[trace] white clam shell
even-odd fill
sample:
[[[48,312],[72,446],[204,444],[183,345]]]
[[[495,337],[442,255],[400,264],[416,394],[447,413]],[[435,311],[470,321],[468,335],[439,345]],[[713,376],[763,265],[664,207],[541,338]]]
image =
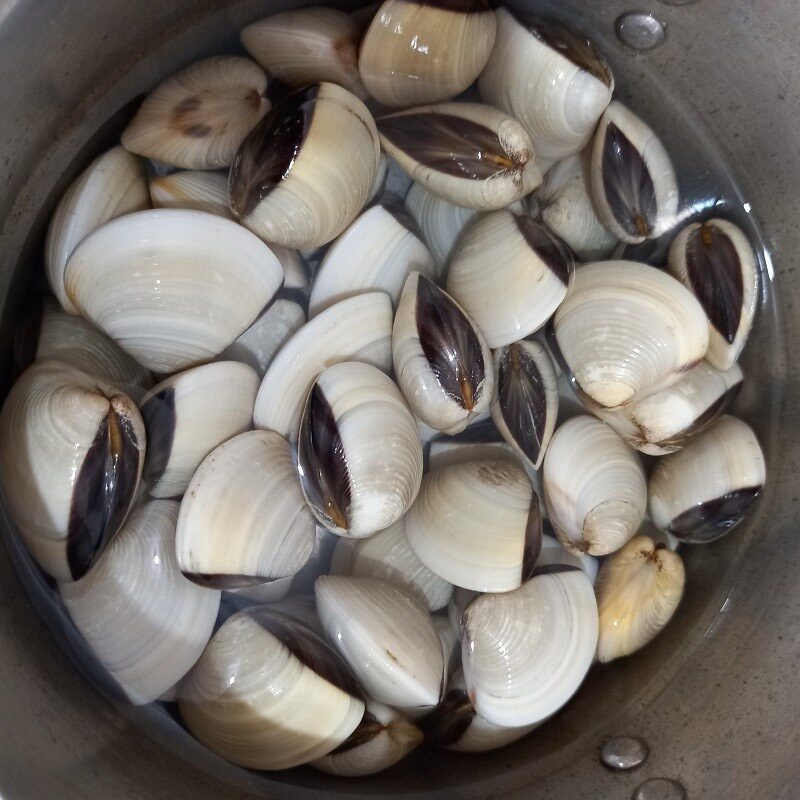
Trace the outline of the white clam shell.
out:
[[[147,431],[148,447],[144,476],[151,497],[178,497],[183,495],[196,469],[211,450],[232,437],[249,429],[252,421],[252,412],[258,387],[258,376],[250,366],[232,361],[222,361],[199,366],[172,376],[157,384],[143,400],[141,410]]]
[[[647,509],[647,488],[645,475],[638,454],[608,425],[587,415],[571,418],[561,425],[552,437],[543,465],[543,481],[545,501],[549,518],[562,544],[576,554],[604,555],[617,550],[637,532]]]
[[[313,549],[315,529],[313,518],[303,499],[290,446],[284,438],[275,432],[257,430],[240,434],[219,446],[205,458],[191,480],[181,505],[176,534],[176,550],[181,570],[199,583],[227,588],[235,588],[293,575],[306,563]]]
[[[385,192],[389,170],[389,161],[385,153],[381,152],[379,160],[378,169],[376,175],[367,203],[370,203],[378,199]]]
[[[496,10],[497,24],[497,43],[478,82],[482,99],[513,115],[529,131],[538,159],[551,162],[581,151],[590,138],[600,117],[611,100],[614,83],[609,69],[591,42],[555,23],[502,8]]]
[[[453,593],[453,586],[427,568],[414,553],[407,540],[402,519],[388,528],[368,538],[355,540],[340,538],[336,545],[331,563],[331,574],[354,577],[362,577],[378,579],[399,587],[415,597],[432,611],[445,607]]]
[[[266,98],[267,76],[259,66],[249,59],[239,56],[215,56],[194,63],[166,79],[149,94],[121,137],[122,145],[128,150],[166,164],[185,169],[212,169],[230,166],[240,143],[271,106]]]
[[[292,438],[296,437],[305,398],[316,376],[327,366],[344,361],[364,361],[388,372],[391,366],[391,341],[392,309],[390,297],[382,292],[370,292],[340,301],[313,318],[289,339],[273,360],[262,381],[255,404],[254,421],[257,427],[274,430]]]
[[[354,671],[361,685],[377,700],[401,708],[435,707],[441,695],[444,667],[441,644],[428,612],[416,599],[394,586],[374,579],[333,576],[322,576],[317,581],[315,591],[319,616],[328,636]]]
[[[183,170],[152,178],[149,185],[150,197],[154,208],[181,208],[192,209],[214,214],[227,218],[231,218],[228,193],[228,177],[226,172],[209,170]]]
[[[160,209],[139,212],[111,221],[82,241],[71,255],[66,268],[65,281],[66,291],[79,310],[142,364],[156,372],[169,373],[216,356],[254,321],[279,287],[284,276],[279,262],[263,242],[234,222],[194,210]]]
[[[261,604],[278,602],[286,597],[291,588],[295,576],[291,575],[283,578],[278,578],[266,583],[255,584],[237,588],[227,589],[226,592],[238,599],[242,599],[248,605],[255,603]]]
[[[556,537],[545,530],[542,539],[542,546],[535,565],[535,571],[542,571],[547,567],[555,565],[564,565],[576,567],[583,570],[593,585],[595,584],[599,567],[598,559],[585,553],[578,554],[571,552],[561,544]]]
[[[270,248],[279,260],[284,270],[284,289],[300,289],[305,290],[309,288],[310,283],[308,269],[302,259],[298,251],[278,244],[270,243]]]
[[[462,442],[449,437],[431,442],[428,453],[428,471],[432,472],[442,467],[462,462],[488,459],[503,459],[515,464],[519,463],[519,458],[514,450],[506,442]]]
[[[63,308],[71,314],[79,313],[68,296],[64,284],[64,272],[68,258],[78,243],[103,224],[120,216],[149,207],[150,201],[142,161],[118,145],[95,159],[70,186],[59,202],[49,224],[44,253],[45,269],[49,284]]]
[[[462,11],[406,0],[385,0],[375,14],[362,42],[359,59],[359,68],[363,82],[372,97],[385,106],[402,107],[448,99],[467,89],[479,75],[491,53],[495,40],[496,22],[490,9],[480,5]]]
[[[272,611],[270,606],[260,606],[233,614],[217,631],[198,662],[181,686],[180,708],[183,719],[194,736],[229,761],[253,769],[285,769],[322,757],[345,741],[361,721],[365,708],[351,674],[325,642],[295,619]]]
[[[121,686],[132,703],[143,704],[158,698],[184,676],[199,658],[212,633],[220,601],[220,591],[197,586],[184,578],[179,569],[174,550],[175,527],[178,514],[178,503],[167,500],[155,500],[142,505],[133,513],[90,572],[77,582],[60,584],[59,591],[72,620],[99,660]]]
[[[720,537],[740,522],[763,487],[766,477],[765,458],[755,434],[747,424],[727,414],[689,442],[682,450],[659,459],[650,477],[649,488],[649,509],[653,522],[682,541],[705,543]]]
[[[373,290],[380,290],[389,294],[395,307],[409,273],[415,271],[433,278],[435,269],[431,254],[411,226],[413,221],[404,219],[402,210],[376,205],[362,213],[332,244],[325,255],[315,277],[309,301],[309,312],[311,317],[346,297]]]
[[[598,618],[594,590],[588,578],[581,570],[569,569],[536,576],[514,592],[484,595],[472,602],[465,612],[462,642],[462,656],[467,690],[477,712],[489,722],[506,727],[530,725],[546,719],[566,703],[581,684],[594,658],[598,635]]]
[[[690,292],[671,276],[653,267],[629,261],[605,261],[584,266],[577,270],[572,289],[555,314],[554,323],[555,338],[562,356],[583,393],[600,406],[612,409],[676,383],[687,369],[704,357],[708,343],[708,327],[703,309]]]
[[[483,593],[455,586],[453,596],[448,604],[447,609],[448,620],[453,630],[459,638],[460,643],[461,629],[461,623],[462,615],[467,606],[477,597]]]
[[[460,634],[458,627],[453,625],[449,616],[442,616],[434,615],[431,618],[440,640],[443,654],[446,680],[449,680],[455,670],[459,668],[461,659]]]

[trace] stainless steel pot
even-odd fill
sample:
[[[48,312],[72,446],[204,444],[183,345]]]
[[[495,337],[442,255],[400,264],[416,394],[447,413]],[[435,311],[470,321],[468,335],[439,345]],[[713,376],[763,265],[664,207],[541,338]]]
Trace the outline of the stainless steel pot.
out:
[[[347,783],[304,770],[268,777],[241,772],[210,755],[161,714],[116,704],[84,680],[43,622],[40,611],[56,626],[64,624],[46,601],[46,586],[27,593],[17,573],[30,567],[11,535],[0,552],[0,795],[8,800],[122,800],[353,797],[374,796],[622,800],[647,778],[665,776],[681,781],[691,798],[795,800],[800,794],[800,762],[797,758],[800,679],[800,542],[795,523],[798,511],[798,368],[787,364],[787,344],[797,340],[800,316],[796,309],[800,249],[800,11],[795,0],[642,0],[637,6],[666,22],[667,37],[662,46],[642,54],[623,47],[614,36],[615,19],[630,8],[628,0],[530,2],[564,16],[575,10],[583,26],[598,33],[621,79],[622,94],[644,110],[679,158],[683,179],[703,183],[704,158],[718,147],[765,236],[775,274],[774,286],[767,280],[757,333],[743,362],[750,383],[740,407],[759,432],[768,454],[768,489],[746,529],[713,546],[688,551],[688,592],[676,623],[640,656],[597,670],[565,712],[518,745],[484,757],[425,752],[398,769],[369,780]],[[160,77],[196,57],[232,47],[241,25],[291,3],[250,0],[133,0],[1,0],[0,5],[0,161],[4,190],[0,202],[0,296],[4,301],[0,331],[0,360],[3,394],[8,387],[13,332],[41,275],[40,253],[43,227],[61,191],[105,140],[120,130],[119,110]],[[641,735],[651,750],[645,766],[631,774],[607,772],[596,755],[605,738],[617,734]],[[673,135],[673,120],[687,117],[689,127]]]

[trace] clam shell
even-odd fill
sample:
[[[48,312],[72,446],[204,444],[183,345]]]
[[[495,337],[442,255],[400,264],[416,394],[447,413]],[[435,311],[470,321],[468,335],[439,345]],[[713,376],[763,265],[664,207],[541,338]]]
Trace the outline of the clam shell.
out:
[[[478,76],[485,65],[495,43],[496,23],[489,5],[481,0],[471,0],[465,3],[424,3],[411,0],[385,0],[373,18],[361,45],[359,63],[361,78],[371,96],[385,106],[402,107],[448,99],[467,89]]]
[[[241,605],[248,606],[255,604],[275,603],[285,598],[290,590],[295,576],[291,575],[283,578],[278,578],[266,583],[262,583],[225,590],[228,596],[232,595],[237,601],[241,600]]]
[[[479,597],[483,593],[456,586],[454,589],[453,595],[447,607],[448,620],[452,629],[458,637],[460,647],[461,627],[461,622],[463,613],[466,608],[475,598]]]
[[[305,594],[313,593],[314,584],[320,575],[329,574],[332,570],[331,566],[334,550],[338,542],[343,539],[317,523],[316,528],[314,546],[307,562],[294,576],[292,580],[292,594],[296,596],[297,592]]]
[[[449,680],[452,675],[460,666],[461,653],[460,652],[460,633],[458,626],[454,626],[448,616],[440,616],[436,615],[431,617],[433,623],[439,637],[442,647],[445,669],[445,679]]]
[[[303,499],[290,446],[284,438],[275,432],[258,430],[239,434],[213,450],[203,461],[191,480],[181,505],[176,534],[176,551],[181,570],[191,579],[201,584],[225,588],[235,588],[293,575],[308,561],[314,544],[315,524]]]
[[[389,169],[389,161],[385,153],[381,152],[379,160],[378,169],[376,175],[367,203],[371,203],[382,196],[386,188]]]
[[[428,471],[432,472],[442,467],[462,462],[489,459],[499,459],[506,460],[513,464],[518,464],[520,460],[515,451],[506,442],[462,442],[448,437],[431,442],[428,453]]]
[[[278,289],[284,276],[280,264],[266,245],[234,222],[194,210],[162,209],[131,214],[104,225],[81,242],[69,258],[65,275],[66,291],[79,310],[147,368],[168,374],[216,356],[251,324]]]
[[[228,177],[226,172],[206,170],[184,170],[170,173],[151,179],[149,186],[150,197],[154,208],[179,208],[192,209],[218,215],[227,218],[231,218],[228,194]]]
[[[238,56],[215,56],[194,63],[166,79],[148,95],[121,137],[122,146],[132,152],[166,164],[185,169],[212,169],[230,166],[239,146],[249,132],[269,109],[270,103],[265,96],[267,76],[259,66],[249,59]]]
[[[577,554],[572,552],[562,545],[553,532],[550,523],[545,522],[541,549],[534,568],[534,573],[542,573],[555,566],[571,566],[583,570],[593,585],[595,584],[599,567],[598,559],[585,553]]]
[[[60,584],[59,591],[72,620],[98,659],[120,685],[131,702],[138,704],[151,702],[175,685],[197,661],[211,636],[219,607],[220,592],[198,587],[183,577],[178,567],[174,546],[178,502],[156,499],[143,505],[134,511],[92,569],[77,582]]]
[[[71,314],[79,313],[68,296],[64,284],[64,272],[68,258],[78,243],[106,222],[129,213],[148,208],[150,204],[146,178],[141,161],[118,145],[95,159],[70,186],[59,202],[49,224],[44,252],[45,270],[48,281],[61,306]]]
[[[270,243],[270,248],[279,260],[284,270],[284,289],[298,289],[307,290],[310,285],[308,269],[298,251],[274,243]]]

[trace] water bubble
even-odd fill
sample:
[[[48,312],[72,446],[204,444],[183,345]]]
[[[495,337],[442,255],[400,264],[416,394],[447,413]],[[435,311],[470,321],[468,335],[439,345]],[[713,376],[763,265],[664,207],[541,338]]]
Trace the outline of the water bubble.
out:
[[[640,51],[650,50],[661,44],[665,40],[666,32],[664,24],[653,15],[645,12],[629,12],[620,16],[616,21],[615,28],[618,37],[625,45]]]
[[[679,783],[671,779],[663,778],[656,778],[647,781],[639,786],[635,791],[633,796],[633,800],[686,800],[686,792],[683,786]]]
[[[640,766],[647,759],[648,751],[646,743],[641,739],[625,736],[619,736],[611,739],[602,746],[600,753],[601,762],[610,770],[631,770]]]

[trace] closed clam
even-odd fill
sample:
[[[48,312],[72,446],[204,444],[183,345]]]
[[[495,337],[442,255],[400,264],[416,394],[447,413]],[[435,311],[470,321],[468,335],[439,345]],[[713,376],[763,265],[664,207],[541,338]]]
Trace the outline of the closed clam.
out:
[[[289,768],[324,756],[346,741],[362,720],[365,708],[360,691],[351,672],[331,647],[298,620],[266,606],[257,606],[239,612],[227,619],[214,635],[200,659],[181,686],[180,712],[191,733],[212,750],[232,762],[249,768],[268,770]]]
[[[303,499],[290,446],[284,438],[273,431],[256,430],[240,434],[217,447],[205,458],[190,481],[181,505],[176,534],[176,550],[180,568],[187,577],[201,584],[223,588],[236,588],[294,575],[307,561],[313,548],[315,527],[313,518]]]
[[[327,251],[315,276],[309,302],[311,317],[345,297],[373,290],[385,291],[396,305],[409,272],[417,272],[433,279],[435,268],[433,259],[411,219],[401,207],[375,205],[364,212],[335,240]]]
[[[599,119],[611,100],[614,82],[610,69],[592,42],[586,37],[553,20],[544,19],[522,11],[502,7],[497,10],[497,43],[479,80],[480,93],[483,100],[513,115],[529,132],[538,158],[550,163],[580,151],[589,140]]]
[[[72,315],[78,313],[64,286],[64,272],[68,258],[81,240],[108,221],[132,212],[148,208],[150,204],[146,178],[141,160],[117,145],[95,159],[69,187],[59,202],[49,224],[44,252],[45,270],[50,287],[63,308]]]
[[[554,319],[555,343],[580,392],[592,402],[604,408],[615,408],[660,390],[678,381],[683,374],[703,358],[708,344],[708,327],[701,305],[679,282],[661,270],[634,262],[608,261],[586,265],[577,270],[572,290],[556,312]]]
[[[596,211],[603,225],[619,240],[634,244],[658,237],[675,225],[679,196],[675,173],[669,156],[657,135],[639,118],[618,101],[614,101],[605,112],[597,128],[592,150],[591,171],[592,192]]]
[[[682,450],[659,459],[651,475],[649,485],[649,510],[654,523],[681,541],[704,543],[718,539],[742,521],[753,502],[760,493],[765,481],[765,459],[756,435],[748,425],[735,417],[726,415],[689,442]]]
[[[280,263],[263,242],[234,222],[194,210],[160,209],[140,212],[111,221],[84,239],[71,255],[65,272],[65,290],[77,308],[142,364],[155,372],[170,373],[216,356],[253,322],[258,314],[274,295],[284,278]]]
[[[127,150],[160,162],[184,169],[212,169],[230,166],[238,147],[248,133],[269,109],[270,104],[265,95],[267,76],[259,66],[249,59],[238,56],[217,56],[198,61],[169,77],[148,95],[122,135],[121,142]]]
[[[543,463],[543,481],[545,501],[549,518],[562,544],[575,554],[605,555],[618,549],[636,533],[644,517],[647,506],[647,487],[644,472],[637,453],[608,425],[589,416],[577,416],[562,424],[553,435]]]
[[[462,655],[467,693],[477,713],[493,724],[506,727],[517,727],[541,722],[562,707],[578,689],[594,659],[598,636],[598,613],[593,586],[580,569],[565,567],[536,576],[514,591],[501,594],[486,594],[474,600],[465,610],[463,618]]]
[[[52,361],[34,364],[18,379],[6,399],[0,417],[0,481],[8,511],[22,539],[41,568],[60,581],[78,580],[89,571],[121,526],[136,495],[145,454],[145,428],[136,406],[126,395],[71,366]]]
[[[538,499],[523,468],[506,460],[487,459],[457,463],[440,468],[425,476],[417,500],[404,520],[409,544],[424,565],[446,580],[460,587],[482,592],[507,591],[517,588],[530,576],[541,545],[542,525]]]
[[[489,346],[494,349],[523,339],[544,325],[565,297],[573,279],[574,259],[568,248],[545,228],[527,215],[517,215],[505,209],[484,215],[467,227],[457,246],[448,270],[447,287],[449,293],[465,310],[483,333]]]
[[[375,124],[368,110],[356,96],[336,84],[322,82],[297,90],[273,108],[244,140],[232,165],[229,184],[231,207],[234,217],[267,241],[302,249],[316,248],[332,240],[344,230],[361,210],[370,195],[378,168],[380,148]]]
[[[678,554],[657,545],[648,536],[636,536],[617,552],[604,561],[599,573],[596,585],[599,620],[599,633],[597,657],[600,662],[607,662],[629,655],[644,646],[664,628],[674,614],[683,593],[685,574],[683,563]]]
[[[144,477],[151,497],[179,497],[183,494],[197,468],[210,451],[223,442],[250,428],[259,378],[251,367],[234,361],[222,361],[199,366],[174,375],[157,384],[143,401],[141,409],[147,432],[148,446]]]
[[[444,437],[431,442],[428,451],[428,471],[433,471],[447,465],[483,459],[506,460],[513,464],[520,464],[520,458],[512,447],[504,441],[471,442],[461,441],[452,437]]]
[[[443,103],[434,105],[421,106],[381,117],[376,122],[382,146],[407,174],[434,194],[454,204],[481,210],[500,209],[531,192],[541,183],[541,174],[536,164],[533,147],[527,132],[512,118],[493,107],[472,103]]]
[[[78,581],[59,584],[59,592],[72,620],[99,660],[134,704],[144,704],[158,698],[184,676],[199,658],[212,633],[220,601],[220,591],[197,586],[184,578],[178,567],[174,547],[178,502],[154,499],[134,511],[92,569]]]
[[[743,350],[754,319],[758,296],[758,274],[754,250],[744,232],[730,221],[719,219],[713,219],[703,223],[694,223],[681,230],[670,247],[668,259],[670,271],[698,298],[708,318],[709,324],[709,345],[706,358],[718,370],[726,370],[734,364]]]
[[[412,272],[407,279],[395,317],[392,335],[392,348],[394,367],[399,385],[415,416],[431,427],[450,434],[460,432],[478,415],[489,408],[494,386],[494,367],[490,351],[482,334],[460,306],[446,293],[424,276]]]
[[[317,377],[307,396],[298,434],[298,469],[303,493],[313,513],[322,525],[337,534],[356,538],[369,536],[390,526],[403,516],[415,499],[422,479],[423,455],[415,422],[399,390],[392,380],[376,367],[358,362],[344,362],[328,367]]]
[[[356,674],[360,684],[375,699],[401,709],[433,708],[439,701],[442,689],[444,667],[441,643],[426,608],[417,600],[399,588],[375,579],[334,576],[322,576],[317,580],[315,591],[318,614],[327,635]]]
[[[425,3],[414,0],[384,0],[371,22],[362,42],[359,59],[359,70],[364,84],[372,97],[385,106],[400,107],[449,99],[468,88],[484,67],[495,43],[496,21],[486,0],[456,0],[452,2]]]
[[[154,208],[187,208],[215,214],[227,218],[231,217],[228,193],[228,177],[226,172],[210,170],[183,170],[152,178],[149,185],[150,196]]]
[[[458,636],[460,646],[461,629],[461,625],[463,613],[469,604],[483,593],[456,586],[454,589],[453,595],[447,606],[447,615],[451,628]]]

